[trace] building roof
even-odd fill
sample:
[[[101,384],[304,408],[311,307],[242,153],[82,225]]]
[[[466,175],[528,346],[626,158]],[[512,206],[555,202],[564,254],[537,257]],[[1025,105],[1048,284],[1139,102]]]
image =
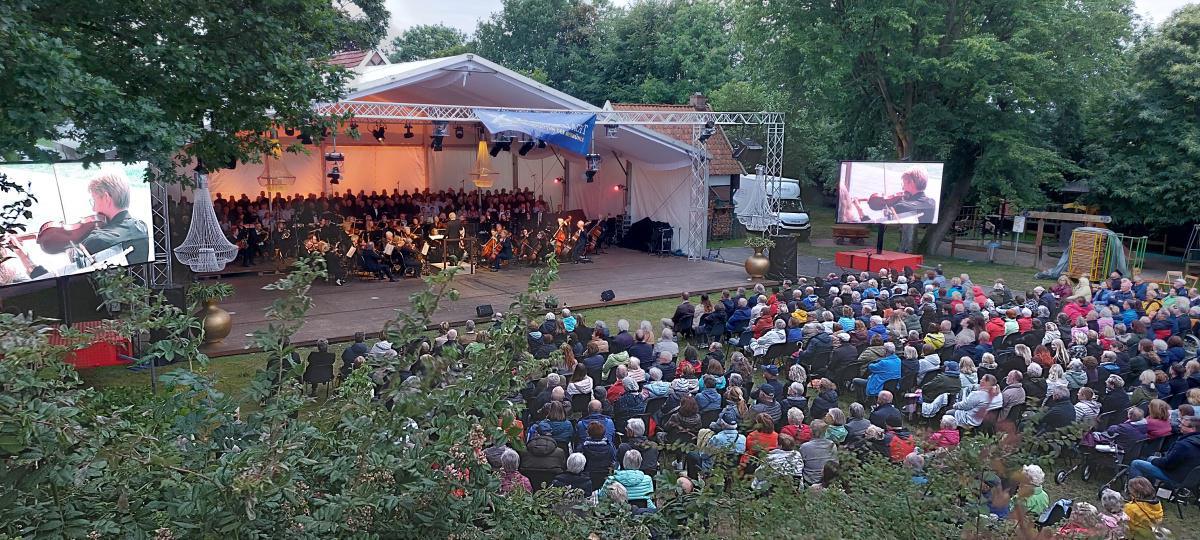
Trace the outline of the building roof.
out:
[[[331,64],[343,67],[349,70],[354,70],[370,66],[386,65],[390,63],[385,56],[376,50],[352,50],[337,53],[331,56],[329,62]]]
[[[733,158],[733,149],[723,129],[718,126],[716,134],[708,140],[708,151],[712,158],[709,168],[709,175],[721,175],[746,174],[744,168],[740,162]],[[692,105],[614,103],[610,105],[613,110],[624,111],[697,111]],[[677,124],[679,125],[648,125],[650,129],[668,136],[685,144],[692,145],[693,129],[690,125]]]

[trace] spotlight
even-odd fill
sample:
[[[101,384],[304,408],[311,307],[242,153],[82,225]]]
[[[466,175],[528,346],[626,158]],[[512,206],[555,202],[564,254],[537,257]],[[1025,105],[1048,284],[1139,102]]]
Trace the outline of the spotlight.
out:
[[[620,191],[625,186],[619,185],[614,185],[613,188],[614,191]]]
[[[300,143],[303,145],[313,145],[313,140],[309,132],[305,130],[301,130],[298,138]]]
[[[594,180],[594,177],[600,166],[601,160],[600,154],[590,153],[585,156],[587,167],[585,174],[586,182],[591,184]]]
[[[415,137],[412,131],[412,125],[410,124],[406,124],[405,126],[405,130],[406,130],[403,136],[403,138],[408,139]]]
[[[492,157],[496,157],[501,151],[511,151],[511,138],[507,137],[497,137],[490,148],[489,153]]]
[[[617,138],[618,125],[608,124],[604,126],[605,130],[605,134],[606,138],[613,139]]]
[[[534,140],[531,139],[524,142],[519,149],[517,153],[521,156],[525,156],[532,150],[533,150],[536,144]]]
[[[455,131],[455,138],[458,139],[462,139],[464,136],[464,128],[461,126],[456,126]]]
[[[537,142],[537,148],[540,149],[545,149],[547,146],[544,140],[539,139]]]
[[[442,152],[443,141],[448,133],[448,121],[433,121],[433,129],[431,147],[434,151]]]
[[[715,124],[712,120],[706,122],[705,126],[702,130],[696,142],[704,143],[716,133]]]
[[[386,126],[380,125],[375,128],[371,130],[373,137],[380,143],[384,142],[386,135]]]
[[[288,136],[295,136],[296,130],[293,128],[288,127],[290,128],[285,128],[285,134]]]

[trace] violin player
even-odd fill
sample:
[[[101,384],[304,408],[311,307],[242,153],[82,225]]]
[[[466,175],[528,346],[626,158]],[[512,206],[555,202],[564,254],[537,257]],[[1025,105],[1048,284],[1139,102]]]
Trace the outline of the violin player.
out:
[[[128,211],[130,200],[130,187],[128,181],[121,176],[110,174],[103,174],[92,179],[88,185],[93,210],[98,216],[102,216],[106,221],[78,242],[92,255],[119,244],[122,249],[133,247],[132,252],[126,257],[129,264],[149,263],[149,234],[147,225],[140,220],[131,216]]]
[[[925,194],[928,181],[927,173],[923,168],[918,166],[910,169],[901,174],[902,192],[889,196],[878,194],[874,194],[867,198],[855,201],[853,206],[858,212],[858,221],[867,221],[857,204],[862,201],[866,201],[872,210],[883,211],[885,218],[890,220],[902,215],[911,215],[916,217],[918,223],[927,224],[932,222],[935,216],[936,202]]]

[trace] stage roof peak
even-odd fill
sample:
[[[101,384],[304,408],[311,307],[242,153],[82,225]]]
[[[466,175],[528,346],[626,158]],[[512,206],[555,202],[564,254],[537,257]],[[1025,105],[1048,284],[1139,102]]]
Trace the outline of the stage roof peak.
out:
[[[509,69],[475,54],[463,54],[454,56],[364,68],[350,85],[346,100],[457,106],[526,109],[554,109],[576,111],[601,111],[602,109]],[[687,166],[694,146],[644,126],[620,126],[616,138],[598,137],[595,141],[597,152],[611,158],[613,153],[641,160],[652,168],[677,168]]]

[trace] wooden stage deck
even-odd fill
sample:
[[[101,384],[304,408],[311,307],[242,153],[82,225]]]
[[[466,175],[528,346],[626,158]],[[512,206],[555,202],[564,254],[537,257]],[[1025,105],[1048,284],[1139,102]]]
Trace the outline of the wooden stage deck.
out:
[[[690,261],[676,257],[664,258],[625,249],[612,249],[608,253],[595,256],[593,264],[561,264],[558,279],[549,291],[562,303],[576,310],[600,305],[600,291],[613,288],[618,302],[674,296],[685,290],[695,292],[746,286],[749,282],[742,266],[710,261]],[[347,340],[357,331],[378,332],[385,321],[394,317],[395,311],[408,305],[408,296],[424,285],[421,280],[409,278],[394,283],[386,281],[354,281],[341,287],[319,282],[310,290],[315,302],[306,322],[293,338],[296,344],[307,344],[323,337],[333,341]],[[505,311],[515,294],[526,289],[532,269],[522,265],[495,273],[484,271],[456,276],[453,284],[460,294],[458,301],[444,301],[436,318],[456,324],[476,316],[475,306],[490,304],[498,311]],[[210,356],[222,356],[247,352],[249,340],[247,334],[266,325],[264,310],[278,293],[262,290],[262,286],[277,280],[278,275],[252,275],[223,279],[236,288],[235,294],[220,304],[233,314],[234,325],[230,335],[223,342],[206,346],[203,350]]]

